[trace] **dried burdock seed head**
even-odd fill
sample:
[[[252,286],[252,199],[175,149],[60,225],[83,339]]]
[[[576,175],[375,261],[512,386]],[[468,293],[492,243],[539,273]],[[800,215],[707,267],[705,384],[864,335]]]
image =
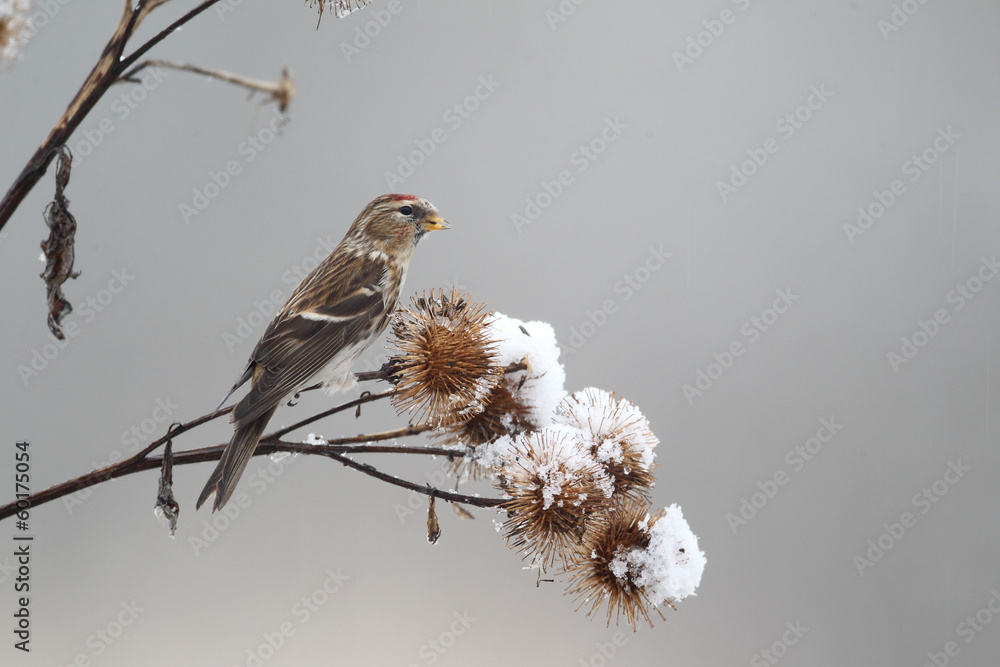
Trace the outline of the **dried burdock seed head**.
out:
[[[704,554],[698,547],[698,539],[691,531],[678,506],[673,505],[650,518],[647,503],[627,498],[606,515],[604,521],[593,522],[584,536],[576,557],[566,568],[571,577],[567,594],[575,595],[581,607],[589,605],[588,615],[593,615],[607,602],[607,624],[614,614],[617,624],[623,612],[634,630],[637,617],[642,617],[652,626],[649,607],[663,618],[659,607],[665,604],[674,609],[673,603],[693,594],[700,582],[706,561]]]
[[[495,344],[489,335],[488,322],[490,315],[483,304],[471,303],[453,289],[449,293],[441,292],[413,298],[410,306],[398,312],[393,322],[390,346],[396,350],[391,361],[397,388],[392,400],[398,411],[416,413],[419,420],[441,427],[469,420],[484,410],[484,402],[501,378],[502,370],[496,362]]]
[[[467,456],[453,459],[449,464],[449,472],[460,478],[478,479],[491,473],[489,468],[480,464],[473,454],[476,447],[490,443],[504,436],[512,436],[534,428],[530,421],[530,407],[519,397],[512,393],[506,380],[497,383],[483,401],[483,410],[468,420],[451,424],[441,435],[441,445],[466,446]]]
[[[515,434],[532,428],[529,420],[529,407],[513,395],[506,382],[501,381],[494,386],[482,402],[482,410],[466,421],[448,426],[447,433],[450,440],[470,446],[475,446],[491,442],[499,437]]]
[[[494,312],[489,324],[490,336],[496,341],[499,363],[504,369],[502,383],[491,392],[484,402],[484,411],[466,423],[453,425],[444,436],[444,444],[467,448],[465,460],[451,465],[452,470],[459,476],[480,477],[487,471],[471,462],[476,456],[473,450],[506,435],[513,436],[550,425],[556,407],[566,394],[564,389],[565,371],[558,359],[560,352],[553,328],[547,323],[534,321],[526,322]]]
[[[493,460],[497,487],[507,498],[502,506],[508,517],[502,528],[509,546],[533,558],[533,563],[544,570],[558,557],[564,560],[579,545],[590,522],[601,517],[610,505],[610,480],[587,452],[579,448],[576,440],[566,428],[551,427],[521,436],[515,441],[508,438],[488,447],[495,449]]]
[[[627,498],[647,499],[654,482],[652,471],[655,448],[659,441],[650,428],[648,420],[636,406],[624,398],[616,399],[615,394],[592,387],[575,393],[562,401],[556,411],[555,422],[566,425],[579,430],[583,438],[583,444],[614,480],[615,492]]]

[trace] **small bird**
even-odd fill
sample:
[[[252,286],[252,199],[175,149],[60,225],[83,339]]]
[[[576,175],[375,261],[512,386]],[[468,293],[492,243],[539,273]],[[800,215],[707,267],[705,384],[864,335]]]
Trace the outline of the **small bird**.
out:
[[[291,394],[316,383],[324,383],[329,393],[348,389],[355,383],[351,365],[385,329],[396,306],[405,278],[410,258],[419,240],[429,231],[450,228],[430,202],[411,195],[388,194],[376,198],[363,209],[337,247],[301,281],[265,331],[251,355],[246,368],[224,398],[220,406],[243,384],[251,380],[251,390],[233,408],[231,420],[235,425],[235,433],[197,501],[197,509],[214,493],[213,511],[221,509],[231,497],[273,413]]]

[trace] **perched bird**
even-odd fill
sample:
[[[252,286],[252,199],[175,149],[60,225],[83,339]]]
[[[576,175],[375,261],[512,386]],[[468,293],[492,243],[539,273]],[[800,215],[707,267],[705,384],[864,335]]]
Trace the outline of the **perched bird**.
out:
[[[231,417],[236,431],[197,501],[198,508],[214,493],[213,511],[221,509],[231,496],[275,410],[292,394],[315,383],[323,383],[331,393],[353,386],[352,362],[384,331],[397,304],[413,249],[426,232],[450,227],[430,202],[410,195],[389,194],[374,199],[358,216],[339,245],[300,283],[269,325],[251,355],[246,368],[221,403],[249,379],[252,385],[246,396],[235,405]]]

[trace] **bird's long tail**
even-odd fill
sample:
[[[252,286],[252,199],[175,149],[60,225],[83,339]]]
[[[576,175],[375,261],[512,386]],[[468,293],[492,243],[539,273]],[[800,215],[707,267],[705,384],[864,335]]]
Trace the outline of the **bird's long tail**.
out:
[[[226,448],[217,466],[211,475],[199,497],[196,506],[197,510],[215,492],[213,511],[221,509],[231,497],[259,441],[261,436],[276,408],[272,408],[246,424],[237,424],[232,440]]]

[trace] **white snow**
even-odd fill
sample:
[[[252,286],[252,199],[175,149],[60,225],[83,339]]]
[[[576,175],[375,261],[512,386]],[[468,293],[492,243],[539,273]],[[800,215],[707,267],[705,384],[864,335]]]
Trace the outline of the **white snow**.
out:
[[[554,419],[556,423],[567,425],[581,430],[589,442],[597,446],[597,459],[603,463],[621,463],[624,444],[631,451],[639,453],[642,465],[649,471],[655,457],[655,447],[660,442],[650,428],[649,422],[640,409],[627,399],[617,398],[611,393],[596,387],[589,387],[575,393],[560,403]]]
[[[603,463],[612,463],[616,464],[622,462],[624,457],[621,444],[613,438],[607,438],[598,446],[596,454],[597,460]]]
[[[618,554],[609,565],[613,573],[620,578],[627,575],[636,585],[642,587],[651,604],[659,606],[668,601],[673,602],[694,594],[700,583],[706,562],[705,554],[698,548],[698,538],[693,534],[678,505],[674,504],[665,510],[665,514],[649,529],[643,521],[639,526],[650,533],[650,543],[647,549],[633,549],[627,553]]]
[[[513,440],[510,436],[502,436],[491,442],[476,447],[472,455],[473,460],[486,467],[493,468],[497,468],[502,466],[508,461],[512,460],[514,454],[515,444]]]
[[[554,330],[550,324],[539,321],[526,322],[494,312],[494,317],[490,324],[492,331],[491,335],[498,343],[498,364],[505,366],[525,360],[530,369],[507,375],[507,382],[515,386],[527,376],[521,391],[526,403],[531,407],[531,421],[538,429],[552,424],[555,407],[566,395],[564,366],[558,361],[559,351]]]
[[[475,393],[471,401],[462,395],[458,394],[452,394],[447,397],[447,401],[450,409],[458,415],[465,417],[473,417],[483,412],[485,408],[484,401],[499,381],[498,375],[489,375],[476,379],[474,386]]]
[[[574,439],[566,437],[565,433],[547,429],[529,434],[524,438],[525,444],[531,446],[542,455],[544,462],[531,460],[526,458],[521,461],[522,466],[542,483],[543,510],[549,509],[557,496],[562,494],[564,485],[576,482],[589,462],[574,445]]]
[[[497,467],[517,468],[524,471],[533,479],[541,483],[542,509],[549,509],[554,503],[560,507],[566,499],[579,506],[588,496],[581,492],[575,497],[556,500],[557,496],[565,496],[564,487],[568,484],[595,484],[606,497],[610,497],[613,490],[613,480],[601,471],[587,449],[580,447],[580,433],[575,429],[561,425],[552,425],[541,430],[522,434],[515,441],[506,436],[488,445],[481,446],[476,455],[478,461]],[[528,456],[528,451],[533,451],[534,455]]]

